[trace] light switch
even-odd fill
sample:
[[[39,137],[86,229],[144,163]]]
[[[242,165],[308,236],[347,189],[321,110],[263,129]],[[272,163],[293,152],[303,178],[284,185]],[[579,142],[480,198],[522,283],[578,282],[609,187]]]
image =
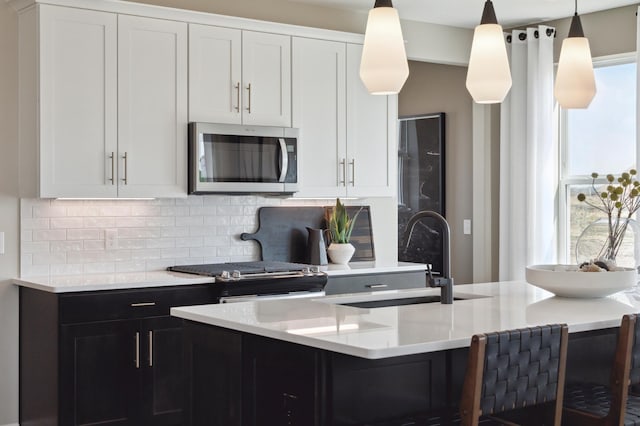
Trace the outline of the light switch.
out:
[[[118,248],[117,237],[117,229],[106,229],[105,232],[105,249],[108,250],[113,250]]]
[[[4,233],[5,232],[0,232],[0,255],[3,255],[5,252]]]
[[[463,233],[466,235],[470,235],[471,233],[471,220],[469,219],[465,219],[467,220],[463,220]]]

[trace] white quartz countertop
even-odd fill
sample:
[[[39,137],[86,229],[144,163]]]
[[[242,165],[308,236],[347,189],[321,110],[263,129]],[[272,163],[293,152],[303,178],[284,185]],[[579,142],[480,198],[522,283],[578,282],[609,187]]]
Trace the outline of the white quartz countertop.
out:
[[[119,273],[107,274],[92,274],[61,276],[54,276],[32,277],[14,279],[13,282],[17,285],[55,293],[141,288],[199,284],[204,283],[211,283],[215,280],[210,277],[164,271]],[[354,262],[346,265],[329,264],[320,268],[330,276],[343,276],[364,274],[424,271],[426,266],[422,264],[399,262]]]
[[[436,351],[469,346],[473,334],[555,323],[567,323],[571,333],[619,326],[622,314],[640,312],[640,291],[635,290],[597,299],[573,299],[556,297],[546,291],[520,281],[507,282],[461,285],[454,286],[454,296],[469,298],[465,300],[456,300],[451,306],[435,303],[375,308],[360,308],[341,305],[345,303],[440,294],[438,289],[412,289],[329,296],[310,299],[289,299],[171,308],[171,314],[185,319],[336,352],[373,359]]]
[[[210,277],[164,271],[156,271],[152,272],[123,273],[105,274],[92,274],[61,276],[31,277],[12,280],[17,285],[54,293],[64,293],[90,291],[128,289],[188,285],[207,283],[213,283],[214,279]]]
[[[401,272],[426,271],[426,265],[422,264],[405,262],[362,261],[364,262],[353,262],[345,265],[331,264],[320,266],[321,271],[325,272],[329,277],[336,276],[342,276],[366,274],[396,273]]]

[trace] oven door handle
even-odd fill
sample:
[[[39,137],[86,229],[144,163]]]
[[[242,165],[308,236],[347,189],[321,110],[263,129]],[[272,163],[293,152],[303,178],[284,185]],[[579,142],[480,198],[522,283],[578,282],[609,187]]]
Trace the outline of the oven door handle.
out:
[[[280,162],[281,170],[278,182],[284,183],[288,170],[288,157],[287,146],[284,138],[278,138],[279,145],[280,149]]]
[[[326,296],[324,291],[298,291],[300,292],[295,292],[280,294],[259,295],[255,294],[249,295],[235,296],[219,297],[219,303],[231,303],[253,301],[273,300],[284,299],[305,298]]]

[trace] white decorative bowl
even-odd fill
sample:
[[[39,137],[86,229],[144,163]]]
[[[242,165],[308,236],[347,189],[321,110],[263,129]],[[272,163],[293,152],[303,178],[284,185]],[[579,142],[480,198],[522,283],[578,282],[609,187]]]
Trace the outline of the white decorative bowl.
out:
[[[638,274],[634,268],[620,268],[623,270],[599,272],[581,272],[576,265],[534,265],[526,267],[526,282],[550,292],[557,296],[573,298],[594,298],[603,297],[634,287],[638,280]]]

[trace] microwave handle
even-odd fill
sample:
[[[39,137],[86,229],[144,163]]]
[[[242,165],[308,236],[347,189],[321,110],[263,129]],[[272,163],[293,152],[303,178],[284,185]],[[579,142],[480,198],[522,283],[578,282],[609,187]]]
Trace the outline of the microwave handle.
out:
[[[278,141],[279,141],[281,158],[281,171],[278,182],[284,183],[288,170],[288,157],[287,146],[285,142],[284,138],[279,138]]]

